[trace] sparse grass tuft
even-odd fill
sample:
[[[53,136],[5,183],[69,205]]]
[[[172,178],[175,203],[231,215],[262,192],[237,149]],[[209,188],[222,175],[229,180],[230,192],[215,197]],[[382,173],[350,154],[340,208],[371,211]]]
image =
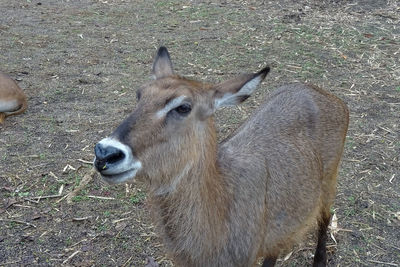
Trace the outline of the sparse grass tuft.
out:
[[[93,161],[93,144],[108,135],[135,107],[135,90],[149,79],[154,52],[159,45],[166,45],[170,50],[176,72],[191,78],[218,82],[241,72],[252,72],[270,64],[272,70],[262,87],[240,107],[221,110],[216,116],[220,141],[236,129],[275,87],[295,81],[315,83],[342,98],[350,108],[350,125],[338,182],[338,192],[334,207],[338,225],[337,244],[329,240],[329,264],[341,266],[394,266],[400,262],[398,226],[400,222],[400,167],[399,116],[400,112],[399,23],[400,19],[397,1],[389,0],[384,5],[378,1],[253,1],[206,3],[198,1],[92,1],[88,0],[63,2],[51,0],[39,5],[31,1],[0,1],[1,18],[0,59],[2,71],[9,73],[25,91],[29,100],[28,110],[20,116],[12,117],[0,126],[0,194],[4,200],[0,213],[0,219],[20,221],[0,221],[0,242],[5,248],[0,255],[0,262],[12,265],[62,265],[94,265],[97,261],[107,266],[143,266],[143,253],[154,256],[163,266],[173,266],[164,257],[165,253],[157,238],[145,207],[146,194],[136,184],[128,190],[123,186],[113,187],[104,185],[95,177],[69,205],[62,198],[30,199],[38,196],[57,195],[61,188],[63,196],[80,184],[87,164],[78,160]],[[277,266],[306,266],[311,264],[315,240],[310,238],[285,261],[279,261]],[[103,197],[101,201],[87,196]],[[68,259],[76,250],[81,252]]]

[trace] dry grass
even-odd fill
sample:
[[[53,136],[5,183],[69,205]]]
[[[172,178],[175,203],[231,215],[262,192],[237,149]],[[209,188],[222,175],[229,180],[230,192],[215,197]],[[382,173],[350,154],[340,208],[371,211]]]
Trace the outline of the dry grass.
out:
[[[144,205],[145,195],[139,185],[123,187],[107,187],[95,179],[82,188],[78,185],[89,170],[87,162],[91,162],[93,145],[112,130],[134,107],[136,88],[150,77],[151,57],[160,43],[168,46],[178,72],[187,76],[217,81],[238,72],[255,71],[270,63],[272,72],[263,87],[240,108],[222,110],[217,117],[221,139],[239,125],[273,88],[292,81],[307,81],[322,86],[345,100],[351,111],[351,121],[339,181],[337,199],[334,209],[337,219],[333,237],[329,242],[329,265],[334,266],[400,266],[400,138],[399,134],[400,102],[400,9],[398,1],[345,1],[335,0],[313,1],[250,1],[207,3],[198,2],[160,1],[133,2],[120,0],[94,1],[26,1],[0,1],[1,68],[19,81],[29,98],[29,109],[21,116],[11,117],[0,128],[0,195],[4,202],[0,209],[0,248],[0,266],[27,265],[56,266],[61,264],[87,266],[101,262],[109,266],[143,266],[147,256],[152,256],[164,266],[170,266],[150,222]],[[278,266],[302,266],[311,264],[315,241],[310,238],[295,248],[289,256],[282,255]],[[80,190],[68,205],[64,196],[77,188]]]

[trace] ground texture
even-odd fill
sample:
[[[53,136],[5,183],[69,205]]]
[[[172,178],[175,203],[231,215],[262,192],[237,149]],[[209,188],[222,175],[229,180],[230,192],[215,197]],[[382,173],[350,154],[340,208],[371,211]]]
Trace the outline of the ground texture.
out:
[[[29,97],[29,108],[23,116],[10,117],[0,130],[0,266],[55,266],[60,264],[75,266],[144,266],[146,256],[152,256],[163,266],[172,266],[153,230],[146,207],[146,195],[140,184],[112,187],[102,184],[98,177],[88,183],[68,204],[65,196],[80,184],[85,174],[90,171],[94,144],[109,133],[135,107],[135,89],[150,78],[150,70],[154,53],[159,45],[168,46],[178,73],[194,78],[219,81],[240,72],[254,72],[268,64],[272,71],[261,88],[242,106],[217,113],[220,139],[224,138],[243,121],[271,90],[282,84],[297,81],[314,83],[341,97],[351,109],[351,120],[339,179],[337,199],[333,211],[337,219],[333,224],[328,246],[329,266],[400,266],[400,26],[400,9],[398,1],[344,0],[223,1],[204,2],[103,0],[59,1],[18,0],[14,1],[0,0],[0,68],[17,80]],[[284,254],[278,262],[279,266],[302,266],[311,265],[315,242],[311,234],[308,239],[294,248],[291,254]]]

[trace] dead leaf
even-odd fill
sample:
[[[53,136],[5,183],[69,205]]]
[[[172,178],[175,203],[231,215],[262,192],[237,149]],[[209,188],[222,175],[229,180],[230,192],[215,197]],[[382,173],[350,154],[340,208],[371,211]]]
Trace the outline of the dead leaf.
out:
[[[283,259],[283,261],[287,261],[291,256],[293,252],[292,250],[291,252],[286,255]]]
[[[120,222],[116,224],[115,229],[118,231],[120,231],[124,229],[125,227],[126,229],[127,223],[125,222]]]
[[[334,235],[338,233],[339,229],[338,230],[337,218],[336,214],[333,214],[331,221],[331,223],[329,227],[330,231],[330,235],[333,241],[337,244],[337,242],[334,236]]]

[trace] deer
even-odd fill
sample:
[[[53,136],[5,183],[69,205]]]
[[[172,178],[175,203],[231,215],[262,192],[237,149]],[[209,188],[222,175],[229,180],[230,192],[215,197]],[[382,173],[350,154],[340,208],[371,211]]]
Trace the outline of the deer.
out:
[[[23,113],[27,107],[27,103],[26,96],[22,90],[15,81],[5,74],[0,72],[0,124],[4,123],[5,118],[12,115],[17,115]]]
[[[147,200],[152,219],[167,251],[176,266],[253,266],[262,258],[264,267],[275,265],[280,254],[302,239],[309,230],[317,228],[318,241],[312,266],[325,266],[327,262],[326,241],[331,215],[330,209],[336,194],[337,176],[349,121],[349,112],[345,103],[339,98],[316,86],[297,83],[282,86],[272,91],[262,105],[230,136],[218,144],[214,113],[222,107],[238,105],[247,99],[263,81],[271,68],[267,67],[253,74],[242,74],[217,84],[197,81],[185,78],[174,73],[168,50],[163,46],[158,49],[153,65],[154,79],[137,89],[137,103],[135,108],[110,135],[97,143],[94,148],[94,166],[103,180],[110,184],[117,184],[137,180],[143,183],[148,193]]]

